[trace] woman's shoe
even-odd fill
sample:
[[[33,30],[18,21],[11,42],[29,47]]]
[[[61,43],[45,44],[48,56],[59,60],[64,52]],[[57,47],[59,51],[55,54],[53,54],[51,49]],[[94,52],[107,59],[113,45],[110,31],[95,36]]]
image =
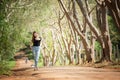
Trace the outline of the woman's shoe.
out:
[[[32,63],[31,67],[35,67],[34,63],[33,65]]]

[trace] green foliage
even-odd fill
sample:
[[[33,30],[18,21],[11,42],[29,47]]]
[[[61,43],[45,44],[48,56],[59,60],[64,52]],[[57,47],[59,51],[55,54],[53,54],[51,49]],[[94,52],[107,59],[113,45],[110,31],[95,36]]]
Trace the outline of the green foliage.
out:
[[[40,58],[38,64],[39,67],[43,67],[43,59],[41,53],[40,54]]]
[[[0,75],[3,74],[10,75],[11,74],[10,70],[15,66],[15,61],[1,61],[0,64]]]
[[[8,17],[9,13],[10,14],[9,10],[6,10],[6,5],[10,4],[6,1],[2,1],[0,4],[0,72],[1,72],[0,74],[4,73],[2,74],[8,73],[8,72],[11,68],[11,66],[9,66],[9,60],[13,59],[14,55],[15,52],[17,47],[18,47],[18,43],[20,42],[21,38],[21,33],[20,35],[21,28],[17,27],[14,22],[12,24],[11,21],[8,21],[12,18],[16,18],[14,17]]]
[[[116,27],[113,20],[111,16],[108,16],[108,24],[110,29],[110,33],[111,41],[113,44],[113,45],[120,44],[120,35],[117,28]]]
[[[99,42],[95,41],[95,50],[100,51],[101,47]]]

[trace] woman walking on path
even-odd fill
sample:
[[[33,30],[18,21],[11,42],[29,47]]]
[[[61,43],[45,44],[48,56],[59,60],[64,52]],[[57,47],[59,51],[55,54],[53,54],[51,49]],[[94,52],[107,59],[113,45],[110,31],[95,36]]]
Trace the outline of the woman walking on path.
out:
[[[41,36],[40,38],[38,34],[35,30],[33,33],[32,40],[33,45],[32,49],[34,58],[34,70],[38,70],[38,64],[40,53],[40,48]]]

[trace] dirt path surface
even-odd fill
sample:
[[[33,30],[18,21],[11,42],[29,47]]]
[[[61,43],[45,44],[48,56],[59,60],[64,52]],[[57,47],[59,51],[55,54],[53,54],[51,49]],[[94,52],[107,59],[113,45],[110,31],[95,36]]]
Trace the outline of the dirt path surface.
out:
[[[34,71],[32,67],[31,66],[32,62],[30,61],[28,61],[27,65],[25,62],[25,57],[23,53],[22,52],[18,54],[17,53],[16,60],[17,58],[16,63],[16,65],[14,69],[13,70],[13,75],[8,77],[4,77],[6,76],[0,78],[0,80],[114,80],[112,79],[116,80],[120,80],[120,70],[106,69],[95,68],[85,67],[76,67],[70,66],[72,67],[68,66],[70,67],[66,66],[62,67],[43,67],[39,68],[39,70],[38,71]]]

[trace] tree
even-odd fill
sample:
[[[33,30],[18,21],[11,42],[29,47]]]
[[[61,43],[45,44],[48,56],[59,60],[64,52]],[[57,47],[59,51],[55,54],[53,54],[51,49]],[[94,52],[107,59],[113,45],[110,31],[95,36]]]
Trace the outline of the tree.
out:
[[[99,29],[98,30],[91,20],[89,15],[88,15],[86,10],[83,6],[83,1],[81,0],[76,0],[76,1],[78,4],[80,8],[82,13],[86,20],[89,26],[91,31],[93,32],[97,39],[100,43],[102,47],[103,51],[103,55],[105,56],[102,56],[105,60],[110,61],[112,61],[110,59],[110,55],[112,52],[111,44],[109,31],[107,23],[106,10],[105,6],[103,5],[104,3],[102,5],[102,9],[101,13],[102,19],[100,21],[102,22],[101,25],[97,26],[101,29]],[[99,30],[102,32],[100,34]],[[100,19],[100,15],[98,18]]]
[[[88,41],[87,43],[85,36],[82,34],[83,33],[78,30],[80,29],[77,29],[73,21],[68,13],[67,8],[66,10],[65,6],[61,0],[58,0],[63,9],[68,20],[69,21],[70,21],[72,28],[72,29],[76,31],[79,36],[80,36],[84,46],[86,53],[87,58],[86,59],[89,63],[91,60],[90,51],[89,48],[90,50],[89,46]]]
[[[12,2],[15,2],[12,0],[8,2],[8,1],[1,0],[0,3],[0,43],[1,41],[0,46],[0,69],[1,73],[0,74],[6,74],[3,72],[8,72],[9,70],[8,62],[12,59],[13,59],[16,49],[16,48],[18,45],[20,38],[21,40],[21,35],[19,34],[21,30],[21,28],[17,29],[19,28],[15,26],[15,22],[13,21],[16,21],[11,19],[14,19],[12,18],[17,19],[13,16],[15,9],[11,9],[12,4],[13,6]]]
[[[101,3],[98,4],[96,12],[97,12],[97,17],[99,29],[100,29],[103,40],[104,45],[103,50],[103,55],[102,60],[105,60],[105,57],[109,62],[110,60],[110,56],[112,52],[112,46],[110,38],[109,28],[108,25],[107,12],[107,8],[104,2],[103,3],[99,4]]]

